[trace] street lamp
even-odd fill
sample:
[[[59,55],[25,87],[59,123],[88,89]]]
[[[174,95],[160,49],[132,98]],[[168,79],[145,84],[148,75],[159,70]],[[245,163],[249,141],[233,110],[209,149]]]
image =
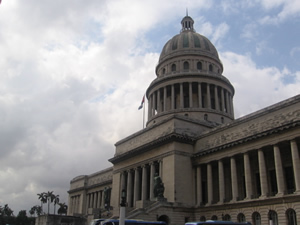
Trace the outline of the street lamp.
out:
[[[121,196],[120,211],[119,221],[119,225],[125,225],[125,211],[126,207],[125,209],[126,205],[126,190],[124,189],[122,189]]]

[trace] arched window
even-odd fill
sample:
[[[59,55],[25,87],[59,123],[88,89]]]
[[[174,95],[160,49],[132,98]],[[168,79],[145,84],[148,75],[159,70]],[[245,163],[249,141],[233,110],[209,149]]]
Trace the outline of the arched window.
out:
[[[288,225],[297,225],[297,221],[296,212],[292,209],[288,209],[286,212],[287,219],[288,223]]]
[[[210,63],[209,67],[209,71],[212,72],[213,72],[213,67]]]
[[[272,220],[272,224],[274,225],[278,225],[278,220],[277,213],[275,211],[271,210],[269,212],[268,218],[269,216],[269,220]]]
[[[253,225],[261,225],[261,217],[259,213],[258,212],[254,212],[252,215]]]
[[[224,121],[224,117],[221,117],[221,122],[223,125]]]
[[[176,64],[172,64],[171,69],[172,72],[175,72],[176,70]]]
[[[166,70],[164,67],[162,73],[165,74]]]
[[[205,216],[201,216],[200,219],[200,221],[206,221],[206,217]]]
[[[184,71],[188,71],[189,69],[189,64],[186,60],[183,65],[184,69]]]
[[[231,218],[229,214],[226,214],[223,218],[224,221],[231,221]]]
[[[197,70],[202,70],[202,64],[203,63],[199,62],[197,64]]]
[[[245,215],[243,213],[239,213],[237,217],[238,222],[246,222]]]
[[[218,220],[218,217],[215,215],[214,214],[211,218],[211,220]]]

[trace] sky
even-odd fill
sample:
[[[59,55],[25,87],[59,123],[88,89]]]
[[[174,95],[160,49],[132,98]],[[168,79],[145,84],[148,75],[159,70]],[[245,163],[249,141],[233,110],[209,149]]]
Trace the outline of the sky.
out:
[[[223,75],[229,79],[235,88],[234,103],[236,119],[300,93],[300,1],[296,0],[147,0],[42,0],[2,0],[0,7],[0,206],[9,205],[16,216],[20,210],[28,210],[35,205],[39,205],[38,193],[51,191],[60,196],[60,201],[67,204],[70,181],[76,176],[87,175],[112,166],[108,160],[114,156],[116,142],[143,128],[143,111],[138,109],[143,96],[150,83],[156,77],[155,70],[161,50],[166,42],[181,31],[181,20],[187,13],[195,20],[194,27],[197,32],[207,37],[216,47],[224,67]]]

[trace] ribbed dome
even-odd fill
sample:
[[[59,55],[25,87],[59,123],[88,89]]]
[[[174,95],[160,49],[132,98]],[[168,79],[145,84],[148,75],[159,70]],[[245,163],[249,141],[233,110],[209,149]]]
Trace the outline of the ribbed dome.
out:
[[[220,62],[219,58],[218,53],[215,47],[206,37],[195,32],[193,25],[194,22],[191,17],[187,16],[182,19],[181,23],[182,25],[182,29],[180,34],[176,35],[165,44],[162,51],[159,60],[159,64],[165,60],[180,54],[181,55],[201,55],[212,58]]]

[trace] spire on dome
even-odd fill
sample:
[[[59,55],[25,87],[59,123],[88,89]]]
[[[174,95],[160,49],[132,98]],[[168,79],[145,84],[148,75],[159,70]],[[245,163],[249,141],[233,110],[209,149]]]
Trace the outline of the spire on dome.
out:
[[[181,32],[185,31],[189,31],[187,30],[195,32],[194,27],[193,29],[194,20],[189,16],[188,15],[188,9],[186,9],[186,15],[182,20],[181,22],[182,26]]]

